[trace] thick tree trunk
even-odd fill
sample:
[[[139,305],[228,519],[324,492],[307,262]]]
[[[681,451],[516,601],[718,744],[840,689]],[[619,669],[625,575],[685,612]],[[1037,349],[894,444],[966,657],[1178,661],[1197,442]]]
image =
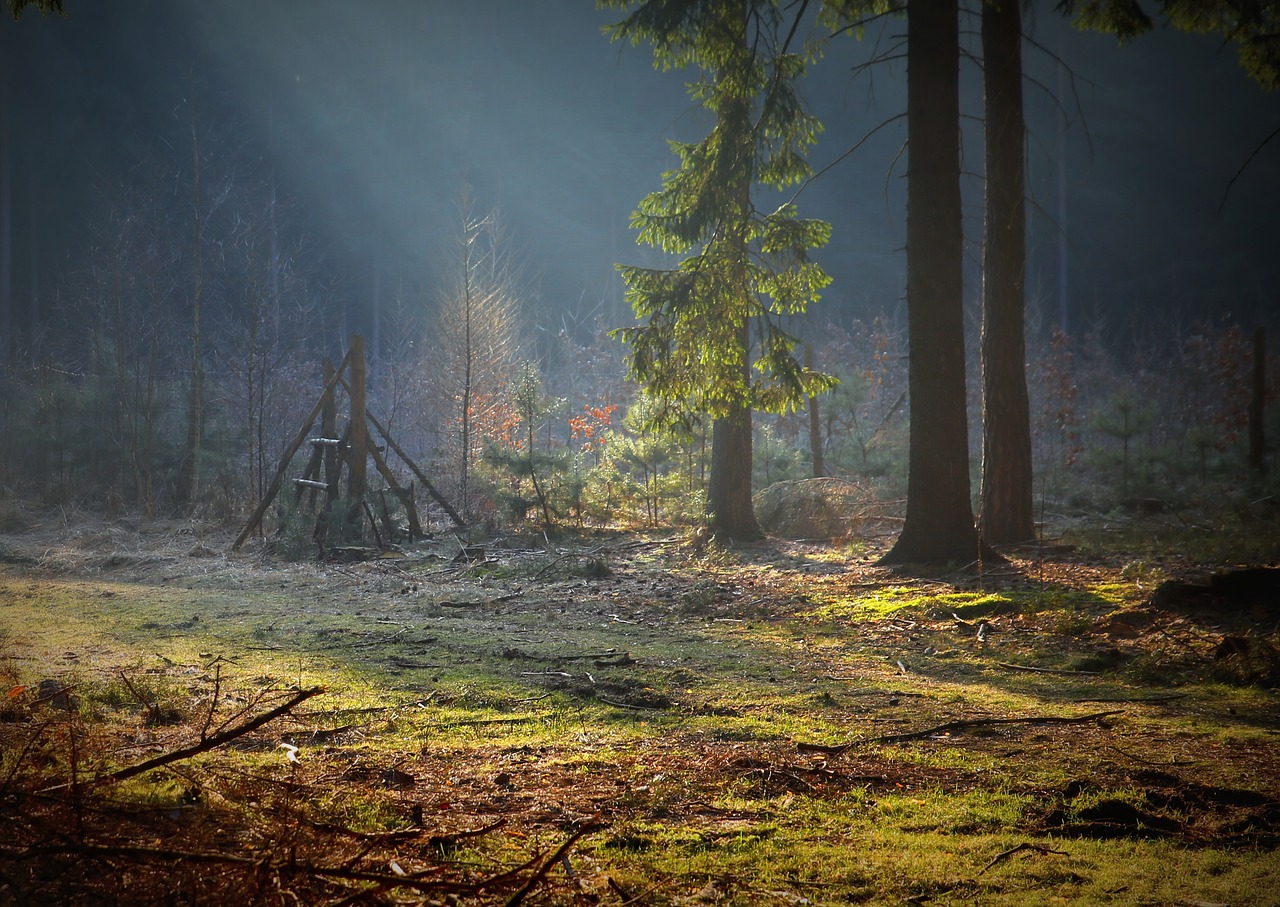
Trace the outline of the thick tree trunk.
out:
[[[903,532],[881,563],[967,563],[980,557],[980,547],[970,497],[963,326],[962,230],[959,176],[958,5],[940,0],[914,0],[908,4],[908,126],[907,287],[909,346],[910,444],[907,512]]]
[[[735,408],[727,415],[713,421],[711,468],[708,486],[709,508],[711,512],[711,529],[716,536],[734,540],[749,540],[759,538],[761,533],[754,514],[752,498],[752,416],[750,408],[744,405]],[[742,341],[741,345],[742,367],[746,372],[749,326],[745,323],[741,327]]]
[[[752,422],[750,408],[742,407],[725,417],[714,420],[710,477],[708,488],[712,530],[716,536],[734,540],[748,540],[759,538],[761,533],[754,514],[751,492],[752,454]]]
[[[826,475],[824,456],[820,406],[818,396],[810,396],[808,400],[809,438],[812,461],[812,476],[818,478]],[[806,344],[805,351],[805,367],[812,370],[814,366],[813,348],[811,344]]]
[[[983,295],[981,350],[983,390],[983,444],[980,524],[983,541],[989,544],[1017,543],[1034,538],[1033,491],[1029,407],[1025,373],[1024,305],[1025,237],[1024,124],[1022,90],[1020,0],[988,0],[983,3],[981,24],[986,115],[985,124],[986,199],[984,224]]]

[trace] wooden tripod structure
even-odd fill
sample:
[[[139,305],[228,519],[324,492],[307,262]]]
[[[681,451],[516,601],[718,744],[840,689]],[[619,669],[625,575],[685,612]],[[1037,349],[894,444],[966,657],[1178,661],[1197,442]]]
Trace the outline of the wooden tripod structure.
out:
[[[327,358],[324,363],[324,385],[319,399],[304,422],[302,428],[284,452],[280,466],[267,491],[232,546],[237,551],[249,536],[258,529],[267,510],[280,493],[291,461],[313,430],[318,416],[321,421],[319,436],[309,438],[313,452],[302,477],[293,480],[295,504],[308,491],[313,505],[319,492],[325,492],[325,503],[317,534],[338,498],[341,468],[345,464],[348,469],[348,496],[353,508],[363,507],[376,534],[377,528],[367,501],[367,465],[370,458],[392,492],[402,503],[407,513],[410,538],[423,535],[414,499],[413,488],[405,489],[398,482],[378,445],[369,443],[372,429],[406,465],[428,493],[460,529],[466,527],[463,520],[417,465],[394,440],[387,428],[368,412],[366,405],[366,371],[363,336],[353,334],[348,351],[336,369]],[[340,437],[337,431],[336,391],[340,386],[346,391],[350,402],[348,426]]]

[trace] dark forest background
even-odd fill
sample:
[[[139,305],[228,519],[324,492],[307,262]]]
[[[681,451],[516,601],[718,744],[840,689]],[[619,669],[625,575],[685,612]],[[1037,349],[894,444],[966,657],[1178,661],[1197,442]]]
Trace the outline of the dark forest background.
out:
[[[707,465],[705,431],[658,435],[641,424],[645,402],[624,379],[623,348],[606,333],[632,320],[613,265],[656,260],[634,242],[627,215],[674,162],[665,142],[705,130],[678,73],[653,71],[648,53],[610,44],[599,31],[610,18],[587,3],[381,3],[369,11],[335,3],[179,2],[68,5],[67,17],[0,18],[0,483],[6,496],[56,505],[241,518],[264,494],[286,444],[320,393],[323,358],[340,359],[353,333],[368,339],[371,408],[449,496],[477,520],[655,524],[699,518]],[[1028,17],[1027,73],[1029,194],[1028,353],[1038,505],[1044,514],[1250,503],[1268,494],[1244,455],[1255,329],[1269,328],[1269,400],[1280,390],[1276,350],[1278,148],[1262,144],[1280,119],[1280,101],[1251,84],[1221,40],[1160,29],[1123,47],[1111,36],[1075,32],[1047,5]],[[894,500],[905,494],[907,421],[903,255],[903,123],[889,124],[800,195],[805,215],[830,221],[834,238],[818,257],[835,280],[795,330],[842,385],[820,400],[825,469]],[[857,70],[903,29],[890,21],[883,33],[831,43],[803,87],[826,129],[812,160],[821,169],[905,106],[901,64]],[[813,472],[808,422],[795,415],[756,420],[755,487]],[[965,189],[971,331],[976,339],[981,183],[978,69],[965,63]],[[976,356],[970,356],[971,443],[979,449]],[[484,324],[485,334],[460,334],[460,311]],[[465,405],[457,389],[467,368],[477,369]],[[1273,406],[1267,436],[1280,436]]]

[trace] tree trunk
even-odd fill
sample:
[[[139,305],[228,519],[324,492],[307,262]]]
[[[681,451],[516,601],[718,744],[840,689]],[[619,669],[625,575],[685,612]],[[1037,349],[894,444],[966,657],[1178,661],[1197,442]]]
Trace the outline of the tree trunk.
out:
[[[713,421],[711,465],[708,487],[708,501],[711,514],[711,529],[715,535],[732,540],[752,540],[760,537],[761,533],[754,514],[752,498],[752,414],[749,406],[741,405],[734,408],[725,416]],[[746,372],[749,335],[749,324],[744,321],[741,327],[741,343],[742,369]]]
[[[1025,235],[1024,123],[1022,89],[1020,0],[988,0],[983,4],[981,28],[984,71],[986,196],[984,225],[983,302],[981,349],[983,392],[983,441],[980,528],[983,541],[989,544],[1014,544],[1034,538],[1033,489],[1029,407],[1025,373],[1024,305]]]
[[[812,461],[812,476],[818,478],[826,475],[824,459],[822,427],[819,401],[817,396],[811,395],[808,399],[809,438]],[[805,366],[812,371],[814,364],[812,344],[806,344],[805,353]]]
[[[11,145],[9,128],[8,97],[11,65],[6,54],[0,76],[0,365],[8,365],[16,349],[13,336],[16,323],[13,294],[14,282],[12,260],[12,252],[14,243],[11,165]],[[7,38],[7,34],[0,37],[0,48],[7,52],[9,48],[4,48]]]
[[[1249,465],[1252,472],[1258,476],[1265,476],[1267,472],[1265,426],[1265,409],[1266,387],[1265,361],[1266,349],[1264,328],[1259,327],[1254,330],[1253,343],[1252,393],[1248,413]]]
[[[959,178],[958,5],[937,0],[915,0],[908,4],[908,125],[907,290],[909,345],[910,442],[907,511],[902,533],[882,564],[971,562],[980,556],[980,543],[974,523],[970,492],[963,328],[962,226]]]
[[[201,161],[198,137],[193,125],[192,134],[193,166],[194,266],[191,306],[191,351],[186,443],[180,471],[179,484],[181,500],[189,514],[193,511],[198,500],[200,480],[200,449],[202,445],[204,410],[204,376],[202,364],[201,329],[201,307],[204,284],[203,238],[204,234],[204,208],[201,193]]]
[[[752,454],[752,421],[750,408],[740,407],[728,415],[713,421],[711,465],[708,492],[711,515],[711,529],[716,536],[734,540],[752,540],[760,537],[761,533],[754,514],[751,492]]]

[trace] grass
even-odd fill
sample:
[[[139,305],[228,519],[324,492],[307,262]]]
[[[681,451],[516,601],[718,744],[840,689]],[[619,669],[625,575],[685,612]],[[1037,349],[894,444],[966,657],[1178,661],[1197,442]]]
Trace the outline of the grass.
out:
[[[568,866],[550,870],[539,890],[546,903],[635,903],[814,904],[968,904],[1246,902],[1278,868],[1273,840],[1239,823],[1280,819],[1280,808],[1186,791],[1251,791],[1266,801],[1276,786],[1275,691],[1224,682],[1210,658],[1216,634],[1246,631],[1177,617],[1127,636],[1108,635],[1113,617],[1144,609],[1144,591],[1168,574],[1168,565],[1124,552],[1113,565],[1028,564],[1020,577],[895,578],[868,566],[832,572],[828,554],[750,549],[690,559],[670,540],[621,541],[626,547],[515,555],[480,568],[452,568],[434,559],[341,568],[266,564],[154,580],[40,574],[19,556],[0,569],[0,630],[13,689],[55,678],[73,687],[79,704],[68,714],[14,694],[0,778],[67,778],[70,739],[77,739],[80,778],[189,744],[212,726],[243,720],[294,689],[320,685],[327,691],[269,727],[218,750],[109,787],[110,802],[137,813],[119,823],[160,822],[195,848],[219,848],[214,828],[251,851],[274,839],[320,860],[326,853],[384,873],[389,861],[472,882],[534,861],[595,815],[609,824],[575,843]],[[1057,832],[1116,802],[1170,821],[1180,831],[1145,837],[1139,822],[1110,839]],[[1066,719],[1111,710],[1119,714],[1083,724],[994,723],[888,744],[880,738],[968,719]],[[796,742],[853,746],[839,755],[800,754]],[[497,883],[475,901],[501,903],[513,890]],[[307,897],[335,900],[340,893],[313,879]]]

